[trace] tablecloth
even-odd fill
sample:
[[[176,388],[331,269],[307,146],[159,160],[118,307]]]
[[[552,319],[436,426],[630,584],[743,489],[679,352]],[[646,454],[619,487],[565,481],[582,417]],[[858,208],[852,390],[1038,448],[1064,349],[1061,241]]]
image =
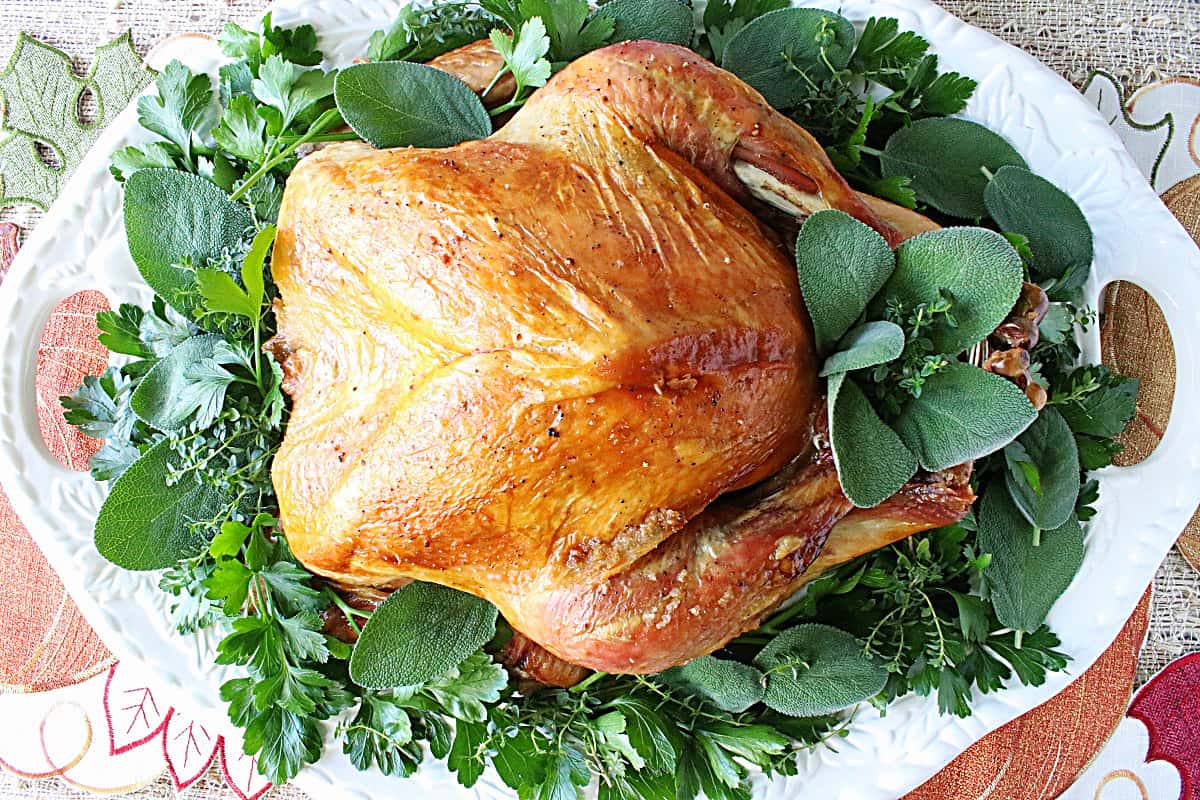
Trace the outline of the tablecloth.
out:
[[[1195,0],[989,0],[982,2],[947,0],[942,4],[957,15],[1025,49],[1080,86],[1096,68],[1107,70],[1126,88],[1131,90],[1153,81],[1175,77],[1200,78],[1200,3]],[[18,32],[23,30],[78,57],[129,28],[142,52],[170,34],[186,31],[216,33],[226,19],[247,23],[260,16],[266,0],[0,0],[0,53],[10,52]],[[1139,683],[1184,653],[1200,650],[1200,573],[1192,569],[1177,552],[1171,552],[1156,576],[1148,636],[1139,661]],[[0,798],[18,797],[30,800],[55,800],[86,795],[55,782],[26,782],[0,771]],[[218,778],[202,780],[187,790],[187,797],[202,800],[231,796]],[[144,800],[176,796],[172,785],[165,779],[128,797]],[[0,216],[27,227],[37,223],[37,212],[16,209]],[[296,800],[305,796],[296,789],[278,789],[272,796]],[[75,64],[82,73],[87,64]]]

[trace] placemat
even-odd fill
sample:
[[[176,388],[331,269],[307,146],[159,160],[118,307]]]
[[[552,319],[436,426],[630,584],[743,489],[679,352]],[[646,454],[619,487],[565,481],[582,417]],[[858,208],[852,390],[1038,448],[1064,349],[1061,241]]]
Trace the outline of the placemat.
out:
[[[1187,0],[1088,0],[1068,3],[1024,0],[990,0],[986,2],[949,1],[942,3],[951,11],[1025,49],[1080,86],[1096,68],[1108,70],[1128,90],[1167,77],[1200,78],[1200,3]],[[10,52],[18,31],[25,31],[76,55],[87,53],[129,28],[142,53],[168,35],[183,31],[217,32],[226,19],[247,22],[259,16],[266,4],[263,0],[0,0],[0,53]],[[1171,553],[1156,577],[1146,644],[1140,653],[1138,683],[1143,682],[1172,660],[1200,648],[1200,577],[1177,552]],[[50,781],[26,782],[0,771],[0,797],[58,798],[84,796],[78,791]],[[187,797],[206,799],[232,796],[219,777],[211,775],[187,789]],[[130,797],[147,798],[176,796],[170,782],[164,778]],[[26,227],[37,223],[37,212],[23,209],[1,215]],[[271,796],[301,799],[299,791],[283,788]],[[87,635],[88,631],[73,632],[69,635]],[[88,66],[77,62],[80,73]],[[93,670],[102,665],[84,665]]]

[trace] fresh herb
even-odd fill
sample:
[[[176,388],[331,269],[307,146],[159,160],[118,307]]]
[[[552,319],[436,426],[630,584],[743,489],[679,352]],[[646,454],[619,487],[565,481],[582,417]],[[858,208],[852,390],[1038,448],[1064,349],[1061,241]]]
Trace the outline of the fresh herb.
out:
[[[1136,379],[1121,377],[1102,365],[1088,365],[1077,369],[1053,382],[1050,403],[1057,407],[1075,434],[1104,438],[1114,437],[1120,434],[1136,412],[1136,400],[1139,383]]]
[[[511,22],[512,17],[522,22],[537,16],[543,20],[550,40],[550,60],[557,65],[563,65],[610,42],[616,26],[616,17],[591,15],[587,0],[520,0],[518,13],[514,17],[511,10],[505,18],[514,31],[520,26]],[[480,5],[490,10],[489,6],[511,5],[514,0],[480,0]]]
[[[411,145],[426,147],[448,147],[469,139],[483,138],[491,133],[491,120],[478,97],[460,80],[443,71],[424,65],[397,61],[356,65],[343,70],[337,75],[335,92],[338,108],[348,124],[364,139],[377,147],[397,147]]]
[[[1006,140],[981,125],[966,120],[950,118],[934,118],[916,122],[900,130],[889,139],[881,157],[883,176],[887,178],[909,178],[917,199],[950,216],[969,219],[981,219],[989,213],[983,198],[991,176],[1005,166],[1026,167],[1024,160]]]
[[[730,712],[742,712],[764,700],[764,675],[759,669],[740,661],[707,655],[675,668],[670,669],[661,676],[664,681],[697,694],[719,709]]]
[[[592,12],[592,18],[610,18],[615,22],[610,42],[619,42],[635,40],[649,40],[686,46],[691,43],[695,30],[694,14],[690,5],[678,0],[609,0]]]
[[[705,5],[703,16],[704,32],[700,38],[699,52],[717,63],[722,63],[725,47],[729,40],[750,22],[770,12],[790,7],[788,0],[714,0]]]
[[[1048,181],[1019,166],[1003,166],[988,182],[984,194],[986,210],[1001,230],[1022,235],[1027,239],[1033,276],[1038,281],[1061,278],[1071,271],[1086,271],[1092,265],[1094,250],[1092,230],[1082,212],[1071,197]]]
[[[949,298],[953,311],[953,324],[929,326],[924,332],[937,352],[956,355],[989,335],[1006,317],[1013,307],[1021,290],[1023,270],[1018,254],[1002,237],[993,232],[979,228],[950,228],[920,235],[901,244],[896,250],[896,268],[873,305],[876,312],[884,310],[889,302],[912,308],[924,304],[933,307]]]
[[[193,472],[181,475],[175,470],[170,442],[164,440],[140,456],[113,484],[97,519],[94,539],[97,549],[109,561],[128,570],[151,570],[167,568],[202,551],[207,544],[206,525],[218,519],[225,506],[218,491]]]
[[[524,103],[531,90],[544,85],[549,79],[552,70],[550,62],[546,59],[550,46],[550,40],[546,33],[545,25],[539,16],[522,23],[512,37],[500,30],[493,30],[490,35],[492,44],[504,61],[504,66],[493,79],[492,85],[506,74],[511,74],[516,85],[512,99],[492,111],[492,115],[499,115]]]
[[[608,678],[584,691],[546,689],[525,697],[508,691],[491,709],[486,723],[458,723],[448,763],[464,786],[473,786],[490,763],[505,784],[521,797],[576,798],[594,776],[599,776],[599,796],[608,800],[643,800],[647,798],[695,798],[701,792],[714,800],[744,800],[750,795],[750,767],[772,775],[796,774],[795,754],[840,733],[831,717],[795,719],[765,709],[736,713],[722,711],[691,693],[654,678],[630,676]]]
[[[796,242],[796,260],[800,284],[821,352],[831,351],[820,373],[829,376],[828,409],[833,454],[843,491],[856,506],[875,506],[896,492],[915,473],[917,465],[937,471],[981,457],[1007,445],[1030,424],[1037,414],[1023,392],[1007,380],[955,359],[964,349],[985,338],[1007,317],[1021,290],[1023,270],[1019,255],[1000,234],[979,228],[944,229],[910,239],[891,252],[879,234],[840,211],[822,211],[806,221]],[[845,374],[869,369],[872,379],[869,394]],[[847,333],[848,327],[864,317],[867,321]]]
[[[796,260],[800,289],[813,324],[818,352],[825,355],[854,324],[891,275],[895,266],[895,259],[885,240],[866,225],[841,211],[818,211],[805,221],[796,244]]]
[[[190,171],[198,168],[193,150],[194,146],[203,146],[203,136],[213,125],[212,114],[213,94],[211,80],[205,75],[193,75],[180,61],[171,61],[157,79],[158,96],[144,96],[138,100],[139,121],[143,128],[160,135],[178,151],[182,167]]]
[[[1073,515],[1055,529],[1043,531],[1025,519],[1003,484],[996,482],[990,485],[981,498],[978,516],[979,525],[978,546],[993,557],[983,577],[998,620],[1021,633],[1032,633],[1040,627],[1055,601],[1065,590],[1078,571],[1083,559],[1083,531]]]
[[[1009,466],[1006,476],[1006,485],[1019,510],[1029,523],[1041,529],[1055,529],[1067,522],[1075,508],[1080,487],[1080,462],[1077,444],[1071,429],[1058,411],[1051,407],[1042,411],[1038,417],[1020,437],[1005,448],[1005,459]]]
[[[1012,383],[1001,377],[960,362],[953,362],[926,380],[922,393],[907,405],[895,422],[895,430],[917,456],[921,466],[930,471],[943,470],[981,457],[1001,449],[1029,426],[1038,415],[1023,392]]]
[[[957,322],[954,316],[954,302],[946,293],[940,292],[937,301],[919,304],[911,308],[895,298],[888,299],[884,313],[887,319],[902,330],[905,338],[904,348],[894,362],[881,364],[872,371],[872,393],[879,404],[882,414],[890,419],[895,419],[911,398],[920,398],[926,382],[933,375],[949,366],[951,359],[939,351],[929,333],[934,330],[956,327]]]
[[[886,364],[900,358],[906,348],[906,332],[900,326],[890,321],[880,320],[862,324],[848,331],[837,344],[838,351],[826,359],[820,373],[823,378],[837,373],[848,372]]]
[[[782,110],[794,108],[812,93],[813,87],[831,79],[849,64],[855,44],[855,32],[851,22],[837,14],[813,8],[785,8],[762,15],[745,25],[724,47],[720,64],[763,94],[768,103]]]
[[[410,4],[403,7],[390,27],[372,34],[369,41],[367,56],[371,61],[402,61],[425,62],[456,48],[486,38],[496,23],[495,18],[478,8],[463,3],[448,2],[429,6]]]
[[[845,373],[836,373],[829,377],[827,398],[831,447],[842,490],[855,506],[871,507],[879,504],[895,493],[917,472],[918,458],[896,431],[882,420],[859,385]]]
[[[303,764],[317,760],[325,743],[320,722],[350,707],[356,698],[335,675],[326,674],[331,654],[318,614],[327,605],[322,593],[312,586],[313,577],[293,560],[283,539],[271,539],[268,532],[275,520],[260,513],[249,526],[236,522],[226,522],[221,531],[235,541],[236,556],[226,556],[230,549],[219,549],[214,572],[205,580],[209,598],[223,604],[227,615],[232,616],[231,630],[218,646],[217,663],[240,665],[248,676],[229,680],[221,688],[221,696],[229,705],[230,720],[245,731],[245,751],[257,754],[261,772],[274,783],[282,783],[294,776]],[[213,543],[228,546],[228,540],[214,539]]]
[[[224,366],[238,363],[238,358],[219,335],[204,335],[189,338],[156,364],[141,380],[130,401],[131,407],[141,420],[159,431],[176,433],[193,421],[202,429],[212,425],[224,405],[226,391],[238,378]]]
[[[251,211],[229,199],[228,195],[208,180],[173,169],[153,169],[138,171],[127,180],[124,198],[124,220],[131,255],[144,280],[163,299],[191,321],[195,320],[201,301],[195,270],[221,263],[241,250],[245,234],[254,227]]]
[[[414,582],[392,594],[372,615],[356,645],[350,665],[351,676],[359,685],[371,688],[390,688],[423,684],[451,670],[493,637],[496,627],[497,612],[494,606],[465,593],[434,584]]]
[[[865,641],[866,652],[880,659],[888,668],[888,682],[876,701],[882,706],[911,692],[923,695],[936,694],[941,712],[968,717],[975,689],[985,693],[999,690],[1015,673],[1021,682],[1040,686],[1049,671],[1063,670],[1068,660],[1057,649],[1060,641],[1043,626],[1018,644],[1014,633],[998,619],[989,601],[978,594],[980,582],[990,569],[991,556],[980,551],[974,541],[973,520],[970,516],[963,523],[920,534],[834,569],[812,583],[791,614],[839,626]]]
[[[201,176],[239,200],[247,200],[262,220],[273,221],[283,180],[295,164],[297,149],[310,141],[350,138],[344,133],[330,133],[340,120],[333,106],[333,77],[316,66],[322,61],[313,27],[305,25],[291,30],[273,25],[269,14],[255,32],[228,22],[219,40],[225,54],[234,60],[222,66],[216,86],[207,74],[195,74],[178,62],[171,63],[157,79],[157,96],[144,97],[138,102],[142,125],[162,138],[144,145],[124,148],[113,155],[111,170],[123,182],[145,169],[175,169]]]
[[[881,664],[864,654],[864,645],[849,634],[837,628],[819,625],[801,625],[789,629],[775,638],[755,657],[754,662],[765,674],[764,704],[790,716],[811,718],[830,714],[878,694],[885,685],[887,673]]]
[[[258,30],[249,30],[231,22],[226,23],[218,41],[227,56],[245,61],[253,73],[257,74],[259,68],[264,61],[273,56],[279,56],[284,60],[300,66],[312,67],[321,63],[323,55],[318,48],[317,34],[312,26],[306,24],[291,28],[274,25],[269,12],[263,18]]]
[[[787,3],[764,0],[725,0],[705,7],[706,43],[719,63],[745,79],[824,143],[834,165],[858,188],[912,208],[917,201],[906,174],[884,174],[879,163],[883,147],[895,133],[925,119],[945,117],[962,111],[975,88],[976,82],[957,73],[941,73],[937,56],[928,52],[930,43],[912,32],[901,32],[896,18],[869,18],[855,43],[854,30],[846,20],[834,12],[787,8]],[[781,37],[763,17],[774,11],[781,26],[798,34],[796,40]]]

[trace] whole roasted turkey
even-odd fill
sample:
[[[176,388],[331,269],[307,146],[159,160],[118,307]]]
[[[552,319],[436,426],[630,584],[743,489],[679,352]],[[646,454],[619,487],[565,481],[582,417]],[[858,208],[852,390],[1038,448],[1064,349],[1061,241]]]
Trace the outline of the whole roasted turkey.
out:
[[[715,650],[758,621],[812,573],[906,535],[960,519],[972,500],[965,469],[919,477],[879,508],[854,510],[841,491],[822,432],[816,356],[790,253],[768,224],[783,210],[799,217],[826,206],[847,211],[896,241],[912,221],[856,195],[833,169],[818,143],[741,81],[683,47],[632,41],[595,51],[560,72],[492,137],[444,149],[377,150],[359,143],[329,147],[303,160],[286,185],[272,269],[280,293],[278,342],[294,412],[273,470],[283,528],[297,557],[312,570],[347,586],[395,587],[412,578],[444,584],[490,600],[518,632],[566,662],[608,672],[655,672]],[[440,65],[474,83],[490,59],[477,48],[445,57]]]

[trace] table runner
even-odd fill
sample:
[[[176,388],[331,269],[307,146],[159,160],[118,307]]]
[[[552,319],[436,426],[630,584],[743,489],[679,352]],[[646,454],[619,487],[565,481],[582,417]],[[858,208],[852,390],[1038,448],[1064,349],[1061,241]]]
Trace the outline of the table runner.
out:
[[[983,2],[948,0],[942,4],[961,17],[1015,43],[1079,85],[1098,67],[1110,71],[1127,90],[1167,77],[1200,77],[1200,3],[1187,0],[1088,0],[1070,3],[1024,0],[990,0]],[[26,31],[79,57],[130,27],[142,52],[170,34],[186,31],[217,32],[227,18],[248,23],[263,12],[265,0],[0,0],[0,53],[10,52],[18,31]],[[1147,640],[1139,658],[1139,684],[1178,656],[1200,649],[1200,577],[1176,551],[1171,553],[1156,578]],[[24,783],[0,771],[0,797],[55,798],[75,796],[79,793],[51,782]],[[203,780],[188,790],[188,798],[229,797],[219,778]],[[174,796],[170,783],[164,780],[132,796],[143,798]],[[36,224],[37,212],[21,209],[2,215],[26,227]],[[304,795],[286,788],[272,796],[298,798]]]

